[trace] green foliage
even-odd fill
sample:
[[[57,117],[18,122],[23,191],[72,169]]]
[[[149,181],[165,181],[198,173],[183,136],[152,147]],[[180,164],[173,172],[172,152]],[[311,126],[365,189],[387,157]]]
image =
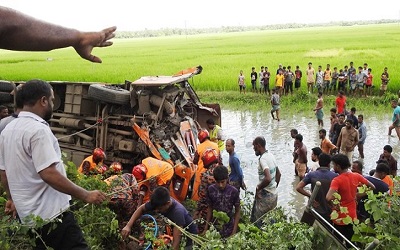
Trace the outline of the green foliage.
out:
[[[398,249],[400,242],[400,238],[398,229],[400,224],[400,197],[398,192],[394,192],[392,196],[382,195],[376,195],[371,191],[367,191],[368,198],[365,203],[365,210],[372,216],[363,222],[355,223],[354,229],[355,233],[352,240],[359,242],[364,247],[369,243],[373,241],[374,238],[378,239],[380,243],[377,249]],[[395,187],[400,185],[399,177],[396,177],[395,182]]]
[[[251,215],[254,197],[254,193],[247,190],[245,190],[244,193],[245,193],[244,197],[241,197],[240,206],[240,221],[238,222],[245,224],[249,224],[250,222]]]
[[[199,245],[195,245],[194,249],[230,249],[234,250],[239,249],[247,249],[251,250],[256,249],[285,249],[285,250],[294,248],[299,250],[306,249],[316,249],[312,246],[317,246],[321,241],[320,235],[317,238],[314,232],[314,228],[299,222],[293,218],[288,218],[283,209],[281,208],[276,208],[266,214],[263,220],[265,225],[260,229],[250,223],[246,224],[239,224],[239,232],[236,234],[226,239],[222,239],[213,225],[205,234],[203,239],[206,244]]]

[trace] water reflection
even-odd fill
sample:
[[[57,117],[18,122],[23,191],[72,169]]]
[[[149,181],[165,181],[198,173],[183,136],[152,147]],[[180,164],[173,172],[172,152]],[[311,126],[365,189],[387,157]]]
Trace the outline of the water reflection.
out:
[[[236,142],[236,151],[241,161],[245,177],[245,181],[249,191],[254,192],[258,181],[257,169],[258,159],[253,152],[252,142],[255,137],[261,135],[265,137],[267,142],[267,149],[271,151],[275,156],[281,170],[282,174],[281,182],[278,188],[279,196],[278,201],[278,205],[283,206],[290,214],[301,218],[307,199],[296,191],[295,188],[298,182],[298,177],[294,176],[294,165],[292,162],[293,140],[290,136],[290,130],[295,127],[304,137],[303,141],[308,149],[308,157],[310,161],[311,148],[319,146],[320,142],[318,135],[319,128],[316,119],[311,111],[308,117],[294,115],[290,117],[283,115],[280,122],[272,120],[269,111],[258,111],[256,112],[246,111],[222,110],[222,126],[227,138],[233,138]],[[389,144],[393,147],[393,155],[395,159],[399,159],[400,150],[398,137],[387,137],[387,131],[391,119],[390,117],[392,110],[388,110],[388,114],[382,118],[370,117],[364,115],[364,119],[367,129],[367,138],[364,147],[365,154],[364,165],[365,163],[364,173],[368,173],[371,169],[375,168],[376,162],[383,150],[384,145]],[[324,128],[328,131],[330,125],[328,116],[324,116]],[[354,157],[358,158],[357,147],[354,153]]]

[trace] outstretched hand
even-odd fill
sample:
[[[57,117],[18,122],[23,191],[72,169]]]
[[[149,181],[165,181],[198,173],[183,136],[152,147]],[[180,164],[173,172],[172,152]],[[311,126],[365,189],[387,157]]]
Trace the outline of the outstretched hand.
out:
[[[114,43],[109,40],[115,37],[115,32],[118,27],[112,26],[114,27],[107,28],[101,31],[97,32],[82,32],[80,35],[79,43],[73,46],[77,53],[84,59],[97,63],[101,63],[102,61],[100,58],[92,54],[93,47],[105,47],[110,46]]]

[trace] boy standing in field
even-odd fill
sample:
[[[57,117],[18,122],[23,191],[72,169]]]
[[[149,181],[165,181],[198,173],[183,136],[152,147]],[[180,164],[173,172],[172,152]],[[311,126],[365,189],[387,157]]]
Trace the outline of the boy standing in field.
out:
[[[329,90],[332,94],[333,93],[336,93],[337,82],[339,77],[339,73],[338,72],[337,67],[334,67],[334,71],[332,73],[332,79],[331,84]],[[333,92],[331,92],[332,91],[333,89]]]
[[[279,116],[280,104],[280,97],[277,93],[277,91],[276,89],[272,89],[271,104],[272,105],[271,114],[272,117],[275,121],[274,112],[276,112],[276,118],[279,122],[280,120]]]
[[[284,79],[283,70],[279,70],[279,74],[276,75],[275,84],[275,91],[277,94],[282,95],[282,93],[284,85]]]
[[[318,71],[316,73],[316,77],[315,82],[317,83],[315,83],[318,90],[318,92],[323,92],[325,90],[326,86],[324,84],[324,72],[322,70],[322,66],[318,66]]]
[[[344,92],[346,91],[346,87],[347,77],[344,72],[343,69],[340,69],[339,71],[338,80],[339,84],[338,82],[338,91],[342,91]]]
[[[265,67],[264,76],[263,75],[264,81],[264,88],[263,92],[266,94],[268,91],[268,95],[271,95],[269,87],[270,73],[268,70],[268,67]]]
[[[364,89],[364,85],[367,79],[367,75],[365,73],[364,75],[363,69],[360,65],[358,68],[358,74],[356,76],[356,92],[359,93],[360,98],[363,94]]]
[[[255,67],[252,67],[252,71],[250,76],[251,80],[252,88],[252,92],[257,92],[257,85],[256,87],[257,81],[257,72],[255,71]]]
[[[240,217],[240,204],[239,191],[234,187],[228,184],[228,171],[226,167],[221,165],[215,168],[213,174],[216,183],[208,187],[207,198],[207,205],[208,203],[205,232],[208,228],[208,225],[211,221],[213,213],[213,209],[219,212],[225,212],[228,216],[230,218],[229,222],[219,227],[217,227],[221,237],[225,238],[231,236],[237,232],[238,225]]]
[[[260,94],[261,94],[264,87],[264,66],[261,66],[261,71],[260,69],[259,76],[260,87],[259,91],[260,89]]]
[[[314,67],[313,69],[312,64],[310,61],[308,64],[308,67],[306,71],[307,81],[308,94],[309,92],[310,94],[310,88],[312,93],[313,91],[313,89],[315,81],[314,75],[315,73]]]
[[[323,90],[326,94],[327,93],[330,87],[331,82],[332,74],[330,67],[330,64],[327,64],[326,70],[324,71],[323,76],[323,87],[324,85]]]
[[[387,71],[388,71],[388,68],[386,67],[385,66],[384,71],[381,75],[381,79],[382,83],[381,81],[380,94],[381,96],[385,93],[387,89],[387,85],[389,81],[390,80],[389,75]]]
[[[296,66],[295,75],[295,89],[297,90],[299,89],[301,85],[302,71],[300,70],[298,65]]]
[[[245,80],[245,76],[243,74],[243,70],[240,70],[240,73],[238,79],[238,83],[240,91],[240,95],[242,93],[242,89],[244,94],[245,94],[246,90]]]
[[[365,96],[371,95],[372,88],[373,84],[373,75],[371,73],[372,69],[370,68],[368,68],[367,75],[366,85],[366,89]]]

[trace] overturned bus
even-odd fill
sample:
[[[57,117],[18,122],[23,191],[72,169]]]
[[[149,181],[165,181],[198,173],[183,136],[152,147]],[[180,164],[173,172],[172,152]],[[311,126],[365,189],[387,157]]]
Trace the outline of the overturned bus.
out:
[[[179,200],[183,200],[187,195],[190,179],[194,173],[195,167],[192,162],[197,143],[197,132],[199,128],[206,127],[206,119],[213,118],[219,125],[221,121],[221,112],[219,104],[202,104],[189,82],[196,75],[202,73],[202,67],[198,66],[180,72],[172,76],[145,76],[135,81],[125,81],[125,84],[113,84],[78,82],[50,81],[54,91],[55,98],[52,118],[49,122],[52,131],[58,139],[61,149],[66,155],[68,160],[73,162],[78,166],[97,147],[103,148],[106,153],[106,163],[120,162],[125,172],[130,172],[133,166],[140,164],[142,159],[150,156],[171,162],[175,168],[175,172],[171,185],[172,195]],[[11,106],[13,89],[21,82],[14,83],[6,81],[0,81],[0,102]]]

